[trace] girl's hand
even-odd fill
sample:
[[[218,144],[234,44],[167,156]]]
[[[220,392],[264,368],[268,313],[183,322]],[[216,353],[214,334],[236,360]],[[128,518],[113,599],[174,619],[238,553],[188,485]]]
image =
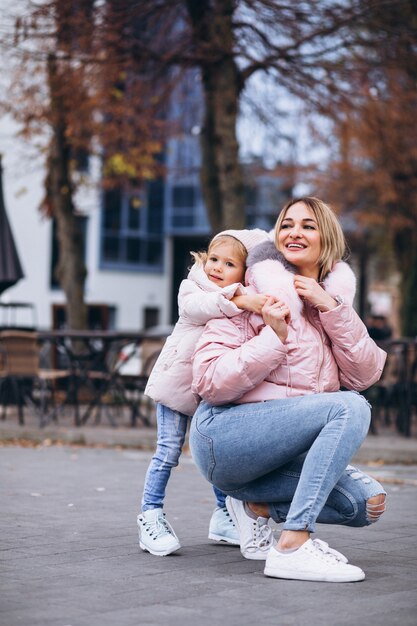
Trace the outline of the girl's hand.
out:
[[[294,278],[294,284],[297,294],[303,299],[309,302],[313,306],[322,312],[328,311],[336,307],[338,304],[319,284],[314,278],[305,277],[297,274]]]
[[[283,343],[286,341],[288,334],[288,329],[287,325],[290,321],[291,317],[289,308],[283,301],[278,299],[274,303],[274,298],[268,296],[268,298],[262,309],[262,316],[265,324],[270,326],[274,331]]]
[[[269,297],[271,297],[275,300],[272,296],[269,296],[262,294],[247,294],[233,297],[232,300],[237,307],[243,310],[245,310],[262,315],[262,309]]]

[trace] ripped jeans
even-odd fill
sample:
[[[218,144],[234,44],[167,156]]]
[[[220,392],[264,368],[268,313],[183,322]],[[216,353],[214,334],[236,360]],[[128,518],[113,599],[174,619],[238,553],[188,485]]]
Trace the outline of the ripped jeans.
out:
[[[184,414],[173,410],[161,404],[157,404],[157,445],[156,450],[152,458],[146,474],[141,506],[142,511],[163,507],[166,489],[170,476],[172,468],[178,465],[184,442],[188,423],[190,418]],[[225,507],[225,495],[220,490],[213,486],[217,507]]]
[[[354,526],[366,526],[378,518],[367,500],[386,493],[378,482],[348,465],[352,457],[359,448],[369,430],[370,408],[366,400],[357,392],[339,392],[314,394],[270,401],[237,405],[212,406],[205,402],[201,403],[192,420],[190,432],[190,447],[196,465],[206,478],[229,495],[240,500],[267,504],[272,518],[278,523],[283,522],[285,530],[307,530],[314,533],[316,522]]]

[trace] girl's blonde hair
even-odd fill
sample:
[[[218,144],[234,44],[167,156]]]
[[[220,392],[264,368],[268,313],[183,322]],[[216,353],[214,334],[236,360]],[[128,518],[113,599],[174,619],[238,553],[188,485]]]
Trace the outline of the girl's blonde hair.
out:
[[[319,281],[322,281],[338,261],[342,260],[345,256],[347,247],[344,235],[339,222],[332,208],[321,200],[315,197],[306,196],[290,200],[281,211],[275,225],[275,244],[278,249],[278,235],[287,210],[296,203],[301,202],[309,208],[313,213],[317,222],[320,235],[321,246],[321,250],[318,262],[320,267],[319,274]]]
[[[208,257],[217,246],[225,243],[233,245],[233,251],[236,255],[238,260],[241,261],[245,266],[248,253],[243,243],[231,235],[216,235],[210,242],[208,246],[207,252],[199,251],[201,252],[190,252],[195,264],[204,265],[206,262]]]

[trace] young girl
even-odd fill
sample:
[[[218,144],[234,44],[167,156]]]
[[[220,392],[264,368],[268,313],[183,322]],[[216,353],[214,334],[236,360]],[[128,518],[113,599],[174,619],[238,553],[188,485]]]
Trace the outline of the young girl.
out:
[[[177,466],[184,442],[189,416],[193,416],[200,398],[191,392],[192,368],[191,358],[197,341],[207,321],[213,318],[232,317],[241,313],[243,309],[260,313],[267,297],[261,294],[246,295],[242,285],[244,278],[247,254],[256,245],[269,239],[267,233],[259,229],[249,230],[227,230],[215,236],[210,243],[207,253],[192,254],[195,261],[187,278],[181,282],[178,296],[179,310],[179,319],[165,345],[150,375],[145,393],[157,403],[157,446],[146,475],[141,510],[137,518],[140,547],[155,555],[164,556],[176,551],[181,547],[177,536],[165,516],[163,505],[166,487],[173,467]],[[238,545],[240,540],[225,505],[225,495],[213,486],[217,505],[210,521],[209,538]]]

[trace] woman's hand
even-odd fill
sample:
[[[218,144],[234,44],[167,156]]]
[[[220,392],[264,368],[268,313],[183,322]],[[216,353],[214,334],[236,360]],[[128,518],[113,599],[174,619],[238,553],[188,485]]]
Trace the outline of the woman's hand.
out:
[[[286,341],[288,333],[287,325],[290,321],[291,317],[289,308],[282,300],[269,297],[268,298],[262,309],[262,316],[265,324],[270,326],[274,331],[283,343]]]
[[[276,299],[272,297],[264,294],[247,294],[245,295],[234,296],[231,301],[239,308],[243,310],[247,310],[251,312],[256,313],[260,315],[262,314],[262,309],[269,297],[273,298],[274,303]]]
[[[305,277],[297,274],[294,278],[294,284],[297,294],[303,299],[309,302],[313,306],[322,312],[328,311],[335,308],[338,304],[320,285],[314,278]]]

